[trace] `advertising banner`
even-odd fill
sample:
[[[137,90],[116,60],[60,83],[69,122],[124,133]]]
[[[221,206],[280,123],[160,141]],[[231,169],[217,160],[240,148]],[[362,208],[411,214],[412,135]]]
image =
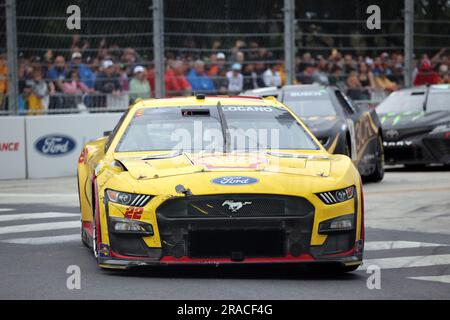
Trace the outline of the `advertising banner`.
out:
[[[60,115],[26,117],[27,161],[28,178],[42,178],[72,176],[76,175],[77,160],[82,149],[86,142],[102,137],[104,132],[113,130],[121,115],[121,113],[94,114]]]
[[[25,132],[24,127],[25,120],[24,117],[0,117],[0,179],[22,179],[26,178]]]

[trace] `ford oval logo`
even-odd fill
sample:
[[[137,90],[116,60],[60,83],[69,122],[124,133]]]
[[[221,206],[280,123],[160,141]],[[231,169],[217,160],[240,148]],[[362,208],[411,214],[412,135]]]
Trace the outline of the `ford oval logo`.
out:
[[[75,149],[76,145],[75,140],[67,136],[62,135],[58,135],[48,135],[40,138],[36,140],[35,145],[35,149],[40,153],[47,156],[61,156],[71,152]]]
[[[230,186],[245,185],[254,184],[258,182],[259,180],[255,178],[243,176],[226,176],[222,177],[219,177],[212,180],[211,182],[215,184]]]

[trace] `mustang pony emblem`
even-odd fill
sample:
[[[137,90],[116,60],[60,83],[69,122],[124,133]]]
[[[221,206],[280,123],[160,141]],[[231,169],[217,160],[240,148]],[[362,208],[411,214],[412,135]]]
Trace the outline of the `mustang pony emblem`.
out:
[[[232,211],[232,212],[236,212],[241,209],[244,205],[248,205],[253,203],[251,202],[235,202],[232,200],[227,200],[222,203],[222,206],[228,205],[228,209]]]

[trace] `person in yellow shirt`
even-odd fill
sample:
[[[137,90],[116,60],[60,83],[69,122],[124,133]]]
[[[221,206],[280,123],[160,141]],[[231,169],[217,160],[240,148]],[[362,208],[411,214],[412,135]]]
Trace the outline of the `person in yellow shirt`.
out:
[[[8,69],[7,65],[6,56],[5,54],[1,54],[0,57],[0,110],[5,109],[4,102],[5,104],[5,99],[7,92],[8,88],[7,85]]]

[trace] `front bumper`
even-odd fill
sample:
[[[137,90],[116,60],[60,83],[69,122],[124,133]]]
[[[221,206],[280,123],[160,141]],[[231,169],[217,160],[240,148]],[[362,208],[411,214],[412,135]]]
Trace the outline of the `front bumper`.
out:
[[[98,264],[101,268],[108,269],[128,269],[137,267],[164,266],[180,266],[199,265],[210,266],[233,265],[237,266],[244,265],[278,265],[282,264],[299,265],[330,264],[336,264],[344,266],[362,265],[362,252],[356,253],[354,249],[353,249],[344,256],[333,257],[333,256],[316,259],[310,255],[306,254],[296,257],[289,256],[281,258],[248,258],[243,261],[233,261],[230,259],[196,259],[185,257],[175,259],[172,257],[165,257],[160,260],[149,259],[145,258],[140,258],[117,256],[106,258],[98,258]]]
[[[306,198],[272,195],[233,194],[234,201],[251,202],[253,206],[243,207],[236,212],[228,211],[226,206],[220,205],[231,195],[197,196],[176,198],[166,201],[156,209],[156,222],[162,247],[149,247],[142,237],[115,233],[111,228],[111,223],[108,223],[109,244],[105,254],[100,254],[98,258],[99,266],[103,268],[122,269],[140,266],[174,265],[271,264],[338,263],[347,266],[361,264],[363,256],[363,240],[356,241],[356,227],[358,222],[355,215],[355,230],[329,233],[323,245],[310,246],[314,224],[315,208]],[[105,201],[106,213],[109,222],[108,201]],[[355,201],[355,214],[357,211],[357,201]],[[280,201],[285,205],[280,209]]]
[[[384,142],[385,162],[388,165],[393,165],[402,164],[406,165],[425,164],[450,164],[450,135],[440,134],[431,135],[427,133],[422,135],[412,137],[408,137],[401,140],[391,141],[387,140]]]

